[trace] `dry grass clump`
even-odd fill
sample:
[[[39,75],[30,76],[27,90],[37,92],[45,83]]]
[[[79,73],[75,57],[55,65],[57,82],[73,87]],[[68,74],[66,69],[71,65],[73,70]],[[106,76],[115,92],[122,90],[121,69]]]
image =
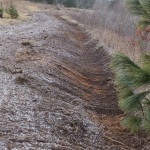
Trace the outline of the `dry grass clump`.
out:
[[[104,43],[105,46],[109,47],[109,52],[112,53],[117,51],[122,52],[135,59],[139,56],[139,52],[143,49],[139,47],[138,40],[134,37],[136,37],[136,22],[138,18],[132,16],[128,13],[123,4],[123,1],[119,0],[117,2],[113,7],[110,7],[108,2],[105,0],[100,0],[102,1],[97,0],[93,9],[91,10],[83,10],[79,12],[75,13],[71,13],[71,17],[78,21],[86,26],[87,29],[91,32],[92,36],[93,36],[100,40],[100,44]]]
[[[107,49],[109,54],[112,54],[116,52],[121,52],[127,55],[133,59],[136,60],[139,56],[141,50],[138,45],[137,45],[135,40],[134,37],[132,37],[120,36],[120,35],[109,30],[108,30],[101,28],[96,28],[92,30],[91,29],[91,33],[92,37],[94,37],[99,40],[98,45],[99,46],[103,45]]]

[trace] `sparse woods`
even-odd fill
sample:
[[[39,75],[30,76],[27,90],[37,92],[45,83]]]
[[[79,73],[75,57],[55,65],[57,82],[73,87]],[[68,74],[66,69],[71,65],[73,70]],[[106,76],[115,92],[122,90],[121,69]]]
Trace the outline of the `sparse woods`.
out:
[[[149,96],[150,90],[149,86],[150,84],[150,56],[142,53],[138,65],[136,64],[128,57],[122,54],[117,54],[113,56],[111,63],[111,67],[113,70],[115,74],[115,83],[117,86],[119,94],[119,105],[122,110],[125,114],[125,116],[123,120],[122,121],[122,125],[133,132],[141,130],[145,130],[148,135],[150,135],[150,100]],[[148,41],[149,32],[150,18],[150,0],[127,0],[126,5],[128,9],[132,14],[140,17],[140,19],[137,25],[138,31],[139,31],[141,36],[145,37]],[[140,47],[140,42],[139,45]]]
[[[19,16],[19,14],[17,10],[15,5],[14,5],[12,0],[11,0],[9,6],[7,6],[4,10],[3,3],[1,0],[0,11],[0,18],[3,18],[4,11],[5,12],[9,15],[11,15],[9,16],[13,19],[17,19]]]
[[[85,8],[91,8],[93,5],[95,1],[96,0],[29,0],[35,2],[40,2],[44,3],[53,4],[58,5],[56,4],[64,5],[66,7],[70,7]]]

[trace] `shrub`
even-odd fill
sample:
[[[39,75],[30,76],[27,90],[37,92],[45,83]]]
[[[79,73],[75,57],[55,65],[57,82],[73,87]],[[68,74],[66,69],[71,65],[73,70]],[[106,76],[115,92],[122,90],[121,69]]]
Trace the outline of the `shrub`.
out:
[[[119,98],[119,106],[124,113],[125,113],[125,117],[122,121],[122,125],[133,132],[138,130],[143,129],[150,135],[150,101],[149,97],[150,89],[145,88],[144,86],[149,85],[150,85],[150,56],[146,55],[147,54],[142,54],[141,58],[141,62],[140,66],[136,64],[130,59],[126,56],[122,54],[118,54],[114,55],[111,61],[111,67],[113,70],[116,76],[115,77],[115,84],[117,85],[119,94],[118,96]]]
[[[2,18],[3,17],[3,13],[4,11],[2,7],[0,7],[0,18]]]
[[[15,6],[15,4],[14,6],[11,2],[11,5],[6,9],[6,13],[7,13],[12,17],[10,18],[15,19],[19,17],[18,11],[17,10]]]

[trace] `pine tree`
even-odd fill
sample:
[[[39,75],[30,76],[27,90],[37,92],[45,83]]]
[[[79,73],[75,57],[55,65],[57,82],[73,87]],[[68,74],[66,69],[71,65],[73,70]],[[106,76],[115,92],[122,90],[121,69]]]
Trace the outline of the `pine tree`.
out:
[[[133,62],[130,58],[122,54],[117,54],[115,55],[114,55],[111,61],[110,65],[115,74],[115,83],[118,89],[118,97],[119,101],[118,104],[122,111],[124,112],[125,116],[121,123],[125,127],[131,131],[131,132],[135,132],[141,130],[141,129],[146,131],[145,132],[149,135],[150,135],[150,88],[145,88],[150,85],[150,56],[145,54],[142,54],[140,60],[140,64],[137,65],[137,64]],[[150,0],[126,0],[126,5],[131,14],[141,17],[138,23],[138,26],[143,30],[150,26]]]
[[[141,62],[140,66],[136,64],[130,59],[126,56],[122,54],[117,54],[113,56],[113,57],[110,65],[113,70],[115,74],[115,84],[117,85],[119,94],[118,93],[119,103],[118,101],[119,106],[124,113],[125,113],[125,117],[122,121],[122,125],[131,130],[131,132],[137,131],[141,129],[144,129],[150,136],[150,98],[149,100],[148,96],[150,93],[150,89],[148,90],[144,87],[141,93],[140,91],[141,87],[145,86],[150,85],[150,56],[143,54],[141,57]]]
[[[17,10],[15,5],[14,5],[12,0],[11,1],[11,3],[9,7],[7,7],[6,12],[7,13],[11,16],[12,19],[17,19],[19,16],[19,14]]]
[[[143,29],[145,29],[149,24],[150,26],[150,0],[126,0],[126,6],[130,13],[132,14],[140,17],[140,19],[138,23],[138,27],[139,26]]]

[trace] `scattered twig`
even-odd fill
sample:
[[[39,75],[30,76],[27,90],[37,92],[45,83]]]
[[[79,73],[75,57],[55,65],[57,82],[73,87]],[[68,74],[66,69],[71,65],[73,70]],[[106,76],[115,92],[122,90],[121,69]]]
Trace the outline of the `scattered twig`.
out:
[[[128,146],[121,142],[111,138],[112,137],[109,137],[105,135],[104,134],[104,138],[106,138],[106,139],[111,141],[115,143],[117,143],[129,149],[130,150],[136,150]]]

